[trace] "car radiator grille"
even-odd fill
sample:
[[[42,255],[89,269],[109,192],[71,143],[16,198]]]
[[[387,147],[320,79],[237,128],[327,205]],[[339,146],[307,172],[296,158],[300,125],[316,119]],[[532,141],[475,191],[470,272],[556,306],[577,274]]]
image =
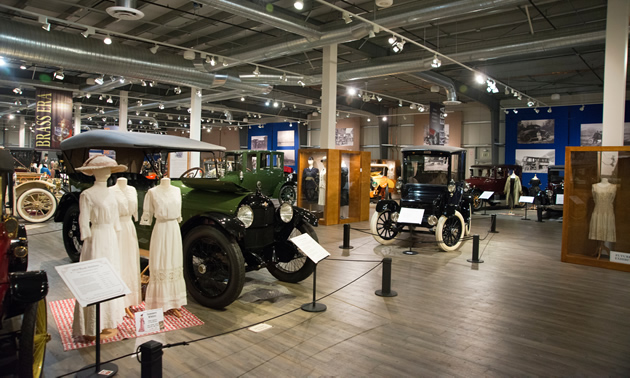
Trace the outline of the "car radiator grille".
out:
[[[274,222],[275,210],[272,205],[266,208],[257,208],[253,209],[254,215],[254,222],[250,227],[246,229],[245,237],[243,241],[244,247],[250,249],[257,249],[265,247],[272,244],[274,241]]]

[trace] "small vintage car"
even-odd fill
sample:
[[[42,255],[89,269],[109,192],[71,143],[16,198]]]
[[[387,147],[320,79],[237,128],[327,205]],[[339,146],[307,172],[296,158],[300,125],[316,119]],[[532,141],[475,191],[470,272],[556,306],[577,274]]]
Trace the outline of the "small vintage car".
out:
[[[0,309],[0,342],[1,348],[0,368],[4,374],[14,372],[20,377],[40,377],[42,373],[46,344],[51,339],[47,331],[47,310],[45,297],[48,291],[48,279],[45,271],[27,271],[28,261],[28,244],[25,226],[19,224],[13,213],[14,194],[13,187],[13,161],[9,151],[0,149]]]
[[[296,184],[289,175],[285,174],[284,163],[284,153],[277,151],[255,150],[227,151],[222,159],[213,158],[204,161],[204,178],[215,178],[221,181],[232,182],[252,191],[256,191],[259,184],[261,193],[267,196],[278,199],[280,203],[287,202],[293,205],[297,198],[297,191]]]
[[[438,245],[445,251],[452,251],[458,249],[463,241],[463,236],[470,234],[471,220],[471,196],[464,178],[466,150],[461,148],[432,145],[402,148],[402,177],[396,182],[401,195],[400,204],[393,200],[380,200],[370,222],[372,235],[380,244],[390,244],[395,241],[395,237],[406,228],[410,230],[418,226],[428,228],[435,235]],[[401,211],[406,208],[424,209],[422,218],[412,223],[399,222]]]
[[[466,179],[471,188],[471,194],[473,198],[473,210],[477,211],[482,208],[483,202],[479,197],[484,191],[490,191],[494,192],[493,198],[498,200],[504,197],[503,193],[507,177],[513,172],[522,180],[522,166],[518,165],[474,165],[470,167],[470,178]],[[486,201],[491,205],[496,205],[497,201]],[[522,193],[527,193],[524,189]]]
[[[182,197],[182,221],[180,225],[183,242],[184,272],[188,292],[198,302],[207,307],[219,309],[227,306],[239,297],[245,281],[245,272],[265,268],[276,278],[285,282],[297,283],[310,276],[315,266],[287,239],[305,232],[317,241],[317,236],[313,227],[318,225],[318,219],[308,211],[287,203],[277,206],[259,190],[251,191],[234,182],[212,178],[200,167],[193,167],[185,172],[177,179],[172,179],[172,184],[180,188]],[[126,177],[129,184],[137,189],[140,215],[146,191],[158,183],[163,173],[156,169],[156,179],[150,179],[140,173],[145,158],[152,162],[159,154],[166,167],[169,152],[195,151],[217,155],[224,151],[224,147],[175,136],[94,130],[65,139],[61,144],[69,180],[67,193],[61,198],[55,218],[55,222],[63,222],[63,238],[66,251],[73,262],[79,260],[82,245],[78,220],[79,212],[79,198],[81,191],[91,186],[94,178],[75,171],[90,155],[90,149],[114,151],[116,161],[129,167],[127,172],[113,174],[109,184],[113,186],[117,177]],[[136,225],[140,248],[148,249],[152,227]],[[211,165],[217,170],[219,161]]]
[[[535,201],[539,204],[542,205],[545,210],[550,211],[563,212],[563,203],[558,203],[558,194],[564,194],[564,165],[548,165],[547,186],[546,190],[539,192]]]

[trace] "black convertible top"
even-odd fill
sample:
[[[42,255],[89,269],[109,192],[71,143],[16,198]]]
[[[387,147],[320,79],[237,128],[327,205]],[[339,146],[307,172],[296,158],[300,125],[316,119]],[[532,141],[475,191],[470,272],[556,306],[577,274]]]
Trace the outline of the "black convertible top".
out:
[[[0,172],[13,172],[14,170],[13,156],[11,154],[9,150],[4,149],[0,149]]]
[[[60,146],[62,151],[88,148],[95,149],[134,148],[143,149],[150,149],[156,152],[195,151],[206,152],[221,151],[225,151],[225,147],[182,137],[175,136],[143,133],[124,132],[109,130],[93,130],[73,136],[61,142]]]

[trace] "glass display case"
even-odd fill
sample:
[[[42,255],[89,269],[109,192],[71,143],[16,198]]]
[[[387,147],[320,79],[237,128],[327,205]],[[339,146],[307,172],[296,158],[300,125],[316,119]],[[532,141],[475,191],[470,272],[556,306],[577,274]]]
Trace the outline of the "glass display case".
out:
[[[630,147],[567,147],[565,163],[565,183],[562,251],[562,261],[626,271],[630,271],[630,231],[630,214],[628,210],[630,203]]]

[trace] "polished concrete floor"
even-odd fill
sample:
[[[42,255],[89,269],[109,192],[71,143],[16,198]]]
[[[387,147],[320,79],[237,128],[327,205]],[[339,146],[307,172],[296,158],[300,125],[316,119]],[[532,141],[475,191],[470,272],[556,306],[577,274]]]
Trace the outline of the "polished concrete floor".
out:
[[[220,334],[264,321],[273,327],[258,334],[245,329],[190,344],[163,350],[163,377],[193,377],[406,376],[630,376],[630,273],[569,264],[560,262],[561,222],[529,222],[497,210],[497,234],[489,234],[490,216],[475,215],[472,232],[481,235],[480,251],[484,264],[472,264],[466,261],[471,256],[472,242],[467,242],[456,252],[442,252],[428,235],[418,237],[413,249],[418,255],[404,255],[410,244],[406,235],[392,246],[381,246],[367,233],[368,222],[352,223],[351,250],[340,249],[343,226],[321,226],[316,229],[320,243],[333,255],[318,266],[317,295],[328,308],[325,312],[311,313],[300,310],[300,305],[311,301],[312,279],[293,285],[279,282],[265,271],[248,273],[245,289],[267,285],[287,294],[272,301],[244,301],[243,297],[221,312],[199,306],[190,298],[187,308],[204,321],[205,325],[145,338],[127,340],[102,346],[102,359],[107,360],[134,352],[138,345],[152,338],[167,344]],[[64,251],[59,224],[29,225],[30,269],[47,269],[51,288],[48,301],[70,298],[70,294],[53,267],[70,262]],[[49,315],[48,326],[52,337],[46,352],[45,373],[48,377],[64,375],[94,361],[94,347],[64,353],[54,320]],[[399,296],[388,298],[373,295],[381,287],[382,271],[379,262],[385,257],[392,257],[392,288]],[[140,365],[136,358],[126,357],[117,361],[121,377],[140,377]]]

